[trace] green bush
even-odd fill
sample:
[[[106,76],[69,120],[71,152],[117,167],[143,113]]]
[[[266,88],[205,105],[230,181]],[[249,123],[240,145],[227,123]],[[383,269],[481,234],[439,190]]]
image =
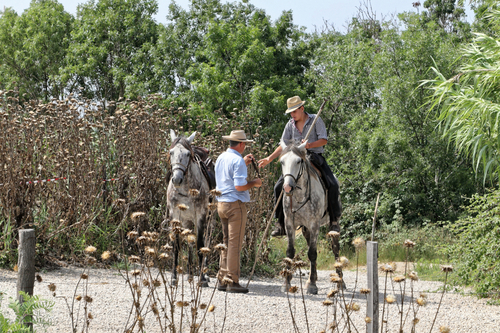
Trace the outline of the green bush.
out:
[[[463,217],[456,222],[450,224],[449,229],[456,234],[458,239],[455,243],[448,246],[446,253],[450,255],[450,259],[454,265],[454,279],[459,283],[471,286],[478,292],[480,296],[485,297],[492,293],[496,293],[500,288],[500,265],[498,259],[500,252],[500,208],[499,204],[500,200],[500,190],[496,190],[483,195],[474,195]]]
[[[23,292],[20,292],[24,300],[22,303],[15,299],[10,298],[8,307],[14,311],[15,315],[15,320],[13,321],[7,318],[2,311],[1,307],[1,303],[3,299],[3,293],[0,291],[0,332],[18,333],[25,332],[30,332],[34,331],[23,323],[32,323],[34,327],[45,329],[51,325],[50,318],[46,317],[46,313],[51,312],[55,302],[42,299],[35,295],[31,296]]]

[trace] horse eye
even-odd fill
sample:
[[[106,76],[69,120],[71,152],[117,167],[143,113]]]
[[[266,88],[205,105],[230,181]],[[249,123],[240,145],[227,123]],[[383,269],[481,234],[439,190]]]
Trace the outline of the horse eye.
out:
[[[300,160],[296,162],[298,163],[296,164],[300,164]]]

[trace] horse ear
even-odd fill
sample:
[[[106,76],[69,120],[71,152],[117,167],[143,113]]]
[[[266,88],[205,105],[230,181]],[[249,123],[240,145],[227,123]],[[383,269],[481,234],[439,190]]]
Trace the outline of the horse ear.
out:
[[[299,150],[305,150],[306,148],[307,142],[305,142],[300,145],[298,147]]]
[[[192,133],[187,139],[187,141],[190,143],[188,144],[192,144],[197,133],[196,131]]]
[[[282,149],[285,149],[286,147],[286,145],[284,141],[282,140],[280,140],[280,145]]]
[[[172,129],[170,129],[170,133],[171,141],[173,142],[177,137],[174,130]]]

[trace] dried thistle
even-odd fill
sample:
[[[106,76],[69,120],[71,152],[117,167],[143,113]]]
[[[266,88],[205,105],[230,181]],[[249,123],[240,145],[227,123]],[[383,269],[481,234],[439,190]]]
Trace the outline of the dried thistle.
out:
[[[208,309],[208,312],[214,312],[215,308],[215,306],[214,305],[210,305]]]
[[[413,271],[409,273],[409,278],[413,281],[418,281],[419,279],[417,272]]]
[[[214,248],[218,251],[220,252],[223,251],[227,250],[227,246],[225,244],[219,243],[221,244],[217,244]]]
[[[293,271],[289,269],[284,268],[280,271],[279,275],[285,278],[289,278],[289,277],[293,276]]]
[[[363,247],[365,245],[365,241],[360,237],[355,238],[352,242],[353,246],[358,249]]]
[[[383,264],[380,268],[381,271],[387,273],[391,273],[395,271],[395,270],[392,265],[387,264]]]
[[[135,222],[136,222],[142,217],[146,215],[146,213],[144,212],[135,212],[131,214],[131,219]]]
[[[442,326],[439,328],[439,332],[442,333],[450,333],[450,328],[446,326]]]
[[[365,321],[367,324],[371,323],[372,319],[371,318],[367,316],[366,318],[365,316]]]
[[[132,271],[131,270],[131,275],[136,276],[140,275],[141,274],[141,270],[137,269]]]
[[[222,193],[222,192],[215,189],[214,189],[210,191],[210,195],[214,196],[218,196],[217,197],[223,194]]]
[[[397,275],[399,276],[395,276],[393,279],[393,281],[397,283],[401,283],[401,282],[405,281],[405,277],[401,275]]]
[[[128,260],[132,263],[138,263],[142,260],[141,259],[140,257],[135,255],[132,255],[128,257]]]
[[[74,298],[78,301],[80,301],[82,298],[82,296],[80,295],[78,295]]]
[[[88,279],[88,275],[84,273],[82,274],[81,275],[81,279],[85,280]]]
[[[286,257],[282,260],[283,262],[283,264],[289,267],[290,267],[294,265],[294,261],[291,259],[287,257]]]
[[[333,303],[333,301],[327,299],[325,300],[321,303],[325,306],[331,306]]]
[[[110,251],[106,251],[102,253],[101,258],[101,259],[106,261],[106,260],[110,259],[111,255],[111,252]]]
[[[36,277],[37,282],[41,283],[43,280],[41,276],[37,273],[35,277]]]
[[[189,234],[186,238],[186,240],[188,243],[192,243],[196,242],[196,236],[193,234]]]
[[[403,247],[412,248],[416,245],[416,243],[408,239],[406,240],[405,241],[403,244],[405,246]]]
[[[214,211],[217,207],[217,203],[210,203],[209,202],[208,207],[211,211]]]
[[[327,293],[327,297],[330,298],[334,298],[335,296],[339,291],[338,289],[332,289]]]
[[[207,304],[203,303],[201,304],[199,305],[201,306],[199,306],[201,310],[204,310],[207,306]]]
[[[426,303],[425,299],[421,297],[419,297],[418,299],[417,297],[416,303],[420,306],[424,306]]]
[[[190,207],[184,204],[178,204],[177,207],[179,210],[184,211],[188,210],[189,208]]]
[[[328,231],[327,237],[334,239],[336,239],[340,237],[340,233],[336,231],[330,231],[329,233]]]
[[[371,291],[370,289],[366,288],[362,288],[361,290],[360,288],[360,293],[366,295],[370,293]]]
[[[209,250],[211,249],[207,247],[204,247],[200,248],[199,252],[204,255],[205,255],[209,254],[211,250]]]
[[[88,314],[88,318],[92,320],[93,319],[93,315],[89,312]]]
[[[56,285],[53,283],[52,283],[48,285],[49,290],[52,292],[54,292],[56,289]]]
[[[127,238],[130,239],[134,239],[138,237],[139,235],[137,231],[129,231],[127,234]]]
[[[385,300],[387,300],[385,301],[389,304],[393,304],[392,303],[396,302],[396,300],[395,296],[391,295],[388,295]]]
[[[339,258],[339,261],[342,263],[343,267],[347,267],[349,263],[349,259],[348,261],[347,257],[343,256]]]
[[[297,292],[298,291],[298,287],[296,286],[291,286],[288,291],[293,294]]]
[[[90,303],[92,303],[93,300],[92,297],[91,297],[87,295],[86,295],[84,299],[85,299],[85,302]]]
[[[193,197],[197,197],[200,193],[200,191],[196,189],[190,189],[189,191],[189,195]]]
[[[159,256],[160,260],[165,260],[169,259],[170,256],[166,253],[161,253]]]
[[[227,277],[225,277],[222,279],[222,283],[226,285],[232,284],[234,282],[231,278]]]
[[[85,248],[85,252],[89,254],[94,253],[97,249],[93,246],[88,246]]]
[[[452,272],[453,270],[453,266],[449,265],[442,265],[441,267],[441,271],[446,272]]]
[[[181,227],[182,226],[182,222],[181,221],[176,219],[172,219],[170,222],[170,223],[173,228],[177,227]]]

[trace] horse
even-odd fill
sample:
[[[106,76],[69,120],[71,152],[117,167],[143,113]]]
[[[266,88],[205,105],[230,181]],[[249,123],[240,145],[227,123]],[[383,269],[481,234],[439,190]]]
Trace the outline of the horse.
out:
[[[182,228],[194,230],[196,235],[196,247],[198,255],[200,268],[200,282],[203,287],[208,287],[208,277],[201,271],[203,267],[203,255],[199,251],[204,245],[204,233],[206,228],[208,211],[210,186],[202,168],[201,163],[203,163],[193,149],[191,145],[197,132],[192,133],[188,138],[176,136],[175,131],[171,129],[170,134],[172,143],[169,151],[171,164],[171,176],[167,190],[167,211],[171,219],[178,219],[181,223]],[[173,273],[173,277],[174,284],[177,280],[177,274],[178,258],[180,247],[180,238],[179,233],[174,233],[173,246],[174,258]],[[188,261],[188,274],[192,276],[192,257],[193,245],[189,242]]]
[[[284,180],[283,189],[284,193],[283,200],[286,233],[288,238],[288,246],[286,252],[287,258],[294,259],[295,253],[294,243],[296,229],[300,226],[308,245],[308,257],[310,261],[310,274],[306,286],[308,294],[318,294],[318,289],[316,285],[317,277],[317,241],[320,227],[329,223],[329,231],[340,231],[338,220],[330,222],[327,206],[328,202],[326,190],[322,183],[321,177],[307,157],[306,142],[299,145],[293,143],[286,145],[281,141],[282,152],[280,158]],[[332,250],[337,260],[339,259],[339,237],[333,237]],[[287,275],[282,290],[287,292],[290,288],[291,275]]]

